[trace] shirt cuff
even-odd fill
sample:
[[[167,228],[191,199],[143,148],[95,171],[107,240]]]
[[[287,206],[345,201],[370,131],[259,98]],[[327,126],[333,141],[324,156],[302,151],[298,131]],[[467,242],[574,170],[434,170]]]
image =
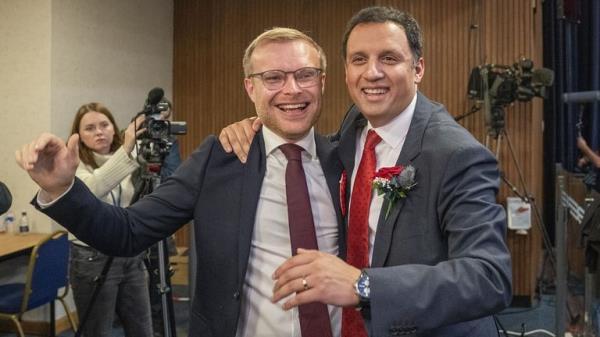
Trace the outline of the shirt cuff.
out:
[[[59,200],[71,190],[74,184],[75,180],[74,179],[66,191],[59,196],[53,200],[48,201],[43,199],[40,195],[42,191],[42,190],[38,191],[36,199],[36,201],[40,209],[45,209],[51,206]]]

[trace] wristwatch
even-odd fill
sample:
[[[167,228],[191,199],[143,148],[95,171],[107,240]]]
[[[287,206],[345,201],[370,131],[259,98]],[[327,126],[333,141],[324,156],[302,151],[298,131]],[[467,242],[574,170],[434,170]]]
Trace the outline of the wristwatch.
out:
[[[359,302],[356,308],[357,310],[361,310],[364,308],[369,307],[370,303],[370,283],[368,274],[362,269],[361,273],[355,282],[354,285],[355,292],[359,298]]]

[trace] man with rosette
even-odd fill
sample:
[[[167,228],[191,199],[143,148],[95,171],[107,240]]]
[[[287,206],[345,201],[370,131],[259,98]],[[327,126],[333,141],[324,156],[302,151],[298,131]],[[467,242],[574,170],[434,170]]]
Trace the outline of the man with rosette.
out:
[[[499,173],[495,157],[452,118],[443,105],[433,102],[418,91],[417,86],[423,78],[425,66],[422,54],[422,35],[418,22],[408,14],[389,7],[370,7],[359,11],[349,22],[343,40],[343,53],[349,94],[356,105],[347,113],[339,132],[331,139],[336,143],[345,171],[340,180],[341,205],[347,224],[347,254],[345,262],[335,256],[314,250],[303,250],[280,266],[274,273],[274,302],[287,298],[283,306],[285,311],[305,303],[319,302],[343,306],[342,337],[375,336],[471,336],[475,337],[498,336],[492,315],[505,308],[511,300],[511,263],[506,241],[506,218],[504,209],[495,202],[499,184]],[[231,135],[248,134],[250,122],[241,122],[221,132],[221,141],[236,140]],[[231,149],[243,149],[243,144],[224,145]]]

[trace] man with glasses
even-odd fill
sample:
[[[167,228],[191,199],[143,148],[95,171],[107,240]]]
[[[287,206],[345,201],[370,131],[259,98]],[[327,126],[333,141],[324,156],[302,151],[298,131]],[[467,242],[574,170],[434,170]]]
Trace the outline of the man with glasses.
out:
[[[408,14],[392,8],[376,6],[362,9],[349,21],[343,40],[343,53],[348,91],[355,105],[346,117],[335,140],[346,173],[341,180],[347,212],[347,258],[345,262],[333,255],[314,250],[301,252],[284,263],[274,274],[273,301],[286,298],[283,308],[288,310],[304,303],[318,302],[343,306],[342,337],[399,336],[487,337],[498,335],[492,315],[507,306],[511,299],[511,274],[510,255],[505,242],[506,220],[502,207],[495,202],[500,180],[494,156],[454,120],[443,106],[428,99],[417,88],[424,75],[425,65],[422,55],[422,33],[416,20]],[[247,131],[224,130],[223,136],[232,140],[253,132],[246,121]]]
[[[250,148],[246,164],[242,164],[232,153],[227,155],[214,136],[208,137],[196,152],[152,193],[128,208],[115,208],[96,199],[74,175],[78,160],[77,153],[78,136],[74,135],[66,144],[56,136],[44,134],[17,152],[17,161],[41,188],[34,204],[46,214],[67,228],[83,241],[107,254],[132,256],[174,232],[185,223],[194,220],[197,252],[197,280],[190,321],[189,336],[251,336],[328,337],[340,335],[341,312],[339,308],[318,303],[304,305],[289,311],[281,311],[281,304],[271,302],[273,281],[271,277],[276,268],[300,248],[318,249],[332,255],[345,251],[341,223],[341,216],[337,189],[341,168],[332,146],[322,137],[315,134],[313,126],[319,116],[325,80],[326,59],[321,47],[309,37],[295,29],[275,28],[258,36],[247,48],[243,61],[245,75],[244,86],[265,126]]]

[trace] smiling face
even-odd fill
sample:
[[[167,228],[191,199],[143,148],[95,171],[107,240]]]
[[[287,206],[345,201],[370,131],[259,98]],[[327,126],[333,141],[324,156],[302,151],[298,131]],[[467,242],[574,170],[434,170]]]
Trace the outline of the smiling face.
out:
[[[320,113],[322,96],[325,80],[325,75],[321,73],[319,81],[316,85],[303,88],[298,85],[292,72],[307,67],[320,68],[320,60],[318,51],[306,41],[300,40],[290,40],[288,41],[266,41],[255,47],[250,59],[250,66],[252,73],[260,73],[270,70],[281,70],[287,72],[285,83],[280,89],[274,90],[267,89],[262,82],[260,76],[253,76],[244,80],[245,88],[250,98],[254,102],[257,113],[264,125],[287,141],[293,142],[305,136],[318,118]]]
[[[110,153],[111,146],[115,134],[115,130],[113,125],[106,115],[95,111],[86,112],[81,119],[79,131],[80,138],[84,145],[93,151],[100,154],[106,154]]]
[[[422,58],[415,61],[408,42],[404,29],[398,25],[389,21],[382,23],[362,23],[355,26],[352,30],[348,38],[345,60],[346,82],[351,98],[375,128],[386,124],[401,113],[410,103],[416,93],[417,85],[421,80],[424,72],[424,63]]]

